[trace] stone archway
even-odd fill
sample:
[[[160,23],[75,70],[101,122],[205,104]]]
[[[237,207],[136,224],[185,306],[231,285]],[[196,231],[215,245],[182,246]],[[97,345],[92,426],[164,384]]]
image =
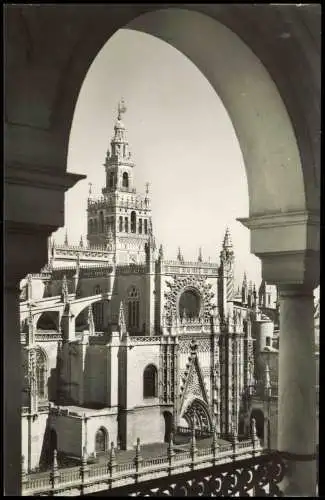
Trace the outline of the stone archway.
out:
[[[192,429],[194,423],[194,427],[197,434],[202,435],[209,435],[212,431],[212,425],[210,415],[208,409],[204,403],[205,402],[195,399],[189,403],[184,412],[182,416],[188,425],[189,429]]]
[[[182,10],[176,7],[151,13],[144,19],[137,16],[157,9],[153,5],[117,6],[54,6],[6,5],[6,106],[5,148],[6,190],[6,279],[5,332],[11,333],[5,343],[5,379],[11,383],[5,390],[12,393],[5,410],[5,426],[12,429],[11,436],[17,435],[17,443],[5,443],[4,464],[16,464],[16,468],[6,465],[5,488],[7,494],[20,495],[19,477],[20,463],[20,374],[14,362],[19,356],[18,283],[28,272],[37,272],[45,264],[47,255],[47,236],[64,224],[64,192],[82,177],[66,173],[68,143],[74,108],[83,80],[92,61],[103,45],[115,31],[131,22],[129,29],[138,29],[163,39],[190,58],[205,75],[221,97],[232,119],[244,155],[249,189],[251,221],[246,224],[252,228],[251,251],[262,258],[264,278],[274,283],[307,284],[309,289],[318,285],[319,220],[320,176],[320,9],[311,13],[308,4],[301,10],[297,6],[253,5],[205,5],[193,4]],[[294,451],[294,445],[286,441],[290,428],[303,428],[301,449],[311,454],[312,429],[307,425],[295,425],[298,413],[282,420],[281,442],[284,449]],[[305,362],[291,352],[296,367],[287,367],[288,354],[283,354],[284,377],[283,386],[309,370],[314,371],[311,356],[305,356]],[[217,26],[239,43],[245,43],[256,64],[252,66],[244,55],[228,42],[220,43],[214,30]],[[313,408],[309,379],[305,378],[304,386],[290,392],[306,408]],[[205,17],[211,28],[199,24],[197,14]],[[306,422],[313,420],[313,415],[306,412]],[[290,345],[281,348],[282,353],[290,351]],[[264,219],[270,213],[278,216]],[[198,30],[200,37],[192,36]]]

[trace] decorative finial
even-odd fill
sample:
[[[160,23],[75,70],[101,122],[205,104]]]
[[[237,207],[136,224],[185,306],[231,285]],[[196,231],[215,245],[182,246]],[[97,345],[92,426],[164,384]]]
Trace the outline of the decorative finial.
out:
[[[89,305],[88,308],[88,325],[90,335],[95,333],[95,327],[94,323],[93,312],[92,305]]]
[[[140,439],[138,436],[136,443],[136,457],[138,458],[140,457],[141,449]]]
[[[246,286],[247,288],[247,275],[245,270],[243,280],[243,286]]]
[[[82,249],[84,245],[83,244],[83,238],[81,234],[79,245]]]
[[[270,365],[266,364],[265,369],[265,389],[268,390],[271,388],[270,371],[269,366]]]
[[[54,449],[53,454],[53,458],[52,467],[55,472],[58,468],[57,457],[57,451],[58,450]]]
[[[88,193],[90,197],[92,193],[92,183],[90,182],[88,184],[89,188],[89,192]]]
[[[146,184],[146,195],[150,194],[149,193],[149,187],[150,185],[148,181]]]
[[[64,245],[67,246],[68,246],[68,236],[67,231],[66,229],[65,236]]]
[[[114,445],[114,443],[112,440],[111,444],[109,456],[110,460],[110,465],[115,465],[116,463],[116,457]]]
[[[162,243],[159,248],[159,256],[160,260],[162,260],[164,256]]]
[[[123,302],[121,300],[120,304],[119,313],[119,318],[118,323],[120,331],[120,335],[124,335],[126,332],[126,326],[124,310]]]
[[[118,104],[118,120],[121,120],[122,116],[122,114],[126,112],[127,109],[123,97]]]
[[[252,418],[251,421],[251,434],[253,439],[256,440],[257,437],[256,422],[255,418]]]
[[[203,258],[202,260],[202,248],[200,247],[199,249],[198,262],[202,262]]]
[[[62,285],[62,299],[64,303],[66,303],[68,299],[68,285],[66,275],[63,276]]]
[[[86,446],[84,446],[82,452],[82,465],[85,466],[87,465],[88,456]]]

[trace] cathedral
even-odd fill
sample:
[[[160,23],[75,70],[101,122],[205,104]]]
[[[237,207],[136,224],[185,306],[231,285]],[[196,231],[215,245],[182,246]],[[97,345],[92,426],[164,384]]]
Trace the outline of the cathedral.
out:
[[[55,448],[62,456],[80,458],[84,451],[95,459],[98,454],[107,452],[112,442],[118,449],[133,449],[138,437],[145,444],[168,441],[171,434],[186,433],[194,427],[197,436],[208,436],[214,428],[221,438],[228,440],[235,434],[245,436],[249,433],[253,395],[277,385],[277,367],[272,365],[272,351],[276,352],[278,318],[277,301],[273,287],[263,282],[258,289],[244,277],[241,289],[235,287],[234,277],[235,253],[228,228],[221,244],[219,262],[204,262],[201,251],[195,261],[185,262],[180,249],[175,260],[166,259],[162,245],[157,246],[154,235],[148,183],[143,194],[138,194],[134,186],[135,165],[129,147],[126,129],[122,119],[126,110],[123,100],[119,105],[113,135],[105,161],[106,183],[100,196],[95,197],[89,192],[87,215],[88,228],[87,241],[80,240],[77,246],[70,245],[67,236],[62,246],[49,239],[47,264],[38,274],[28,275],[21,285],[20,317],[23,372],[22,447],[26,470],[35,470],[47,463]],[[267,363],[259,356],[263,350],[269,354]]]

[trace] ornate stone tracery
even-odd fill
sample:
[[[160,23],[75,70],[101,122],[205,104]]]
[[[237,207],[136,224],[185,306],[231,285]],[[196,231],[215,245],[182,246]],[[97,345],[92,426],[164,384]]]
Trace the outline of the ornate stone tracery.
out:
[[[171,322],[173,317],[179,317],[179,300],[182,293],[186,290],[192,290],[198,294],[200,299],[201,305],[199,314],[199,318],[208,321],[215,308],[215,306],[210,302],[214,295],[211,291],[212,285],[208,283],[204,276],[181,276],[173,275],[173,282],[166,281],[167,286],[169,287],[169,291],[165,293],[165,299],[164,310],[167,321]]]

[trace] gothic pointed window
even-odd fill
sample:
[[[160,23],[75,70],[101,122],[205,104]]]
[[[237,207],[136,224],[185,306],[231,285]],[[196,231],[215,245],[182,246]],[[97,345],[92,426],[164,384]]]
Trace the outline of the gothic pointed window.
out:
[[[123,173],[122,181],[122,185],[124,188],[128,188],[129,186],[129,180],[128,173],[126,172]]]
[[[132,286],[129,291],[128,294],[128,327],[130,331],[135,331],[139,329],[139,323],[140,301],[140,297],[138,289],[136,287]]]
[[[37,349],[36,356],[36,373],[37,391],[39,399],[47,399],[47,361],[45,353],[41,349]]]
[[[113,188],[114,186],[114,174],[115,173],[111,172],[109,178],[109,184],[110,188]]]
[[[134,233],[136,232],[136,213],[137,212],[133,211],[131,213],[131,232]]]
[[[123,218],[121,215],[119,218],[119,232],[122,232],[123,230]]]
[[[125,217],[125,231],[127,234],[128,230],[128,217]]]
[[[147,234],[148,232],[148,223],[147,219],[144,219],[144,233]]]
[[[89,233],[92,234],[93,232],[93,221],[91,218],[89,221]]]
[[[98,223],[97,219],[94,219],[94,227],[93,227],[95,235],[98,231]]]
[[[139,234],[142,234],[142,220],[140,217],[139,222]]]
[[[158,374],[157,369],[154,365],[150,364],[145,369],[143,373],[143,397],[146,398],[150,398],[157,397],[158,393],[158,382],[157,384],[158,378]]]

